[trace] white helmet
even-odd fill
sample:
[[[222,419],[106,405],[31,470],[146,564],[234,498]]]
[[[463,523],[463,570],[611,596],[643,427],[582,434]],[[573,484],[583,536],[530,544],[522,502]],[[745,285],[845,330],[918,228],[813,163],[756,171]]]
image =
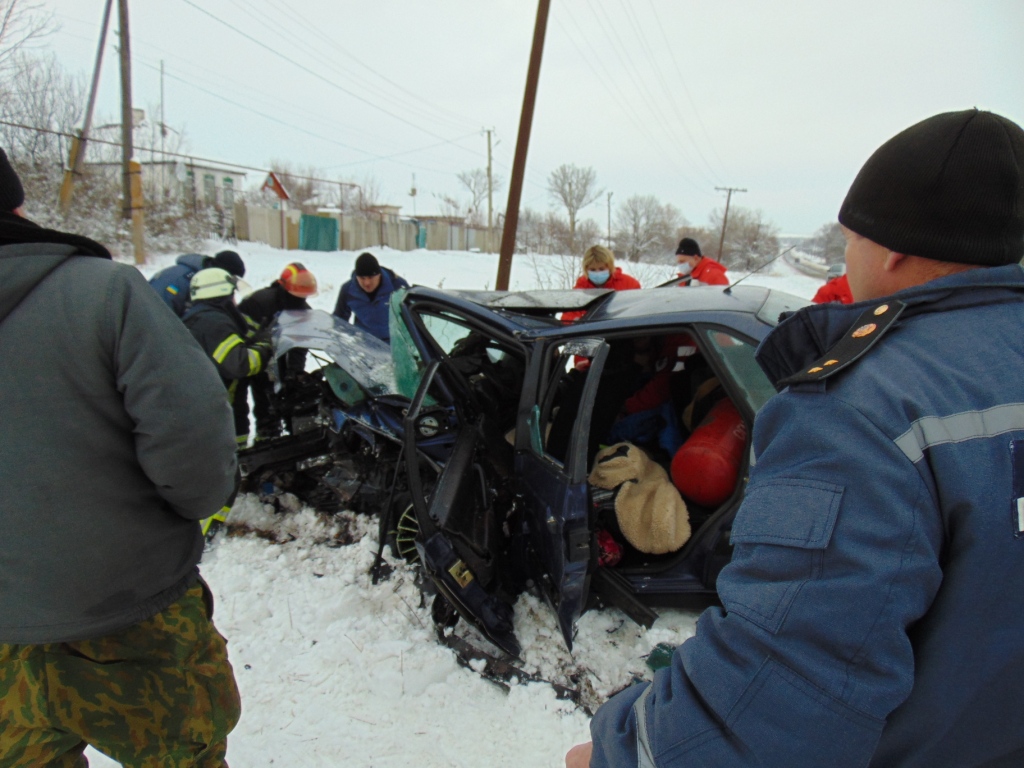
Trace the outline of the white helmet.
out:
[[[190,282],[190,297],[193,302],[230,296],[234,293],[239,279],[223,269],[214,267],[201,270],[194,274]]]

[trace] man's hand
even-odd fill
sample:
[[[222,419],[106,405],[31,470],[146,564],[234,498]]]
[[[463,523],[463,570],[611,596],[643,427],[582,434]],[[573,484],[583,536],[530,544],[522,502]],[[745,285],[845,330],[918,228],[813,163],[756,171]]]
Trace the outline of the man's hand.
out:
[[[593,742],[587,742],[587,743],[576,745],[567,753],[565,761],[566,768],[589,768],[593,747]]]

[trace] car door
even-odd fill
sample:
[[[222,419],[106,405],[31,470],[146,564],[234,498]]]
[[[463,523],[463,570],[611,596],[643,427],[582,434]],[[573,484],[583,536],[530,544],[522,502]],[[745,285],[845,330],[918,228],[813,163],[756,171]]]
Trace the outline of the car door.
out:
[[[584,339],[545,345],[534,351],[528,379],[539,384],[525,393],[516,443],[515,473],[526,522],[535,578],[554,609],[566,644],[571,649],[576,623],[586,603],[591,555],[591,537],[587,480],[590,422],[610,345],[599,339]]]
[[[411,338],[416,338],[421,365],[418,385],[405,420],[405,450],[411,497],[419,527],[415,545],[424,569],[446,600],[465,618],[507,654],[518,655],[520,648],[512,629],[513,609],[508,597],[504,552],[507,538],[503,529],[506,497],[501,494],[502,476],[511,476],[512,446],[504,437],[503,425],[514,428],[519,396],[506,390],[521,390],[526,353],[498,327],[442,307],[425,305],[415,308],[403,307]],[[415,426],[425,404],[432,400],[452,407],[456,414],[456,433],[452,451],[443,463],[433,464],[417,448]]]

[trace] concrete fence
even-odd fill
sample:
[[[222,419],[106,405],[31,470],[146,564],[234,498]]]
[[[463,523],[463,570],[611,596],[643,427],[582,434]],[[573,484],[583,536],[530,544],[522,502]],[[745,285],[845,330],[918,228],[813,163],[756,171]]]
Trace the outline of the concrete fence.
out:
[[[433,250],[476,250],[497,252],[502,232],[496,228],[489,239],[487,229],[470,227],[456,221],[437,219],[409,219],[374,213],[322,212],[312,216],[302,214],[298,211],[273,209],[238,203],[234,212],[236,237],[240,240],[265,243],[278,248],[313,250],[342,250],[351,251],[383,245],[397,250],[406,251],[422,248]],[[287,235],[286,245],[282,245],[282,221]],[[333,226],[324,226],[323,218],[335,222]]]

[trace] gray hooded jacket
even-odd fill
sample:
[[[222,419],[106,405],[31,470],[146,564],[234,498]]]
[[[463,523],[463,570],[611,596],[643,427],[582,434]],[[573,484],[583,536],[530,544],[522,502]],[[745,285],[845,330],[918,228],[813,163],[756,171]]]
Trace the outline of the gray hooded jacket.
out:
[[[204,542],[197,521],[219,510],[234,489],[236,462],[232,422],[222,385],[212,362],[135,268],[80,254],[76,246],[50,242],[0,246],[0,625],[0,642],[35,644],[81,640],[114,632],[142,621],[176,601],[195,580]]]

